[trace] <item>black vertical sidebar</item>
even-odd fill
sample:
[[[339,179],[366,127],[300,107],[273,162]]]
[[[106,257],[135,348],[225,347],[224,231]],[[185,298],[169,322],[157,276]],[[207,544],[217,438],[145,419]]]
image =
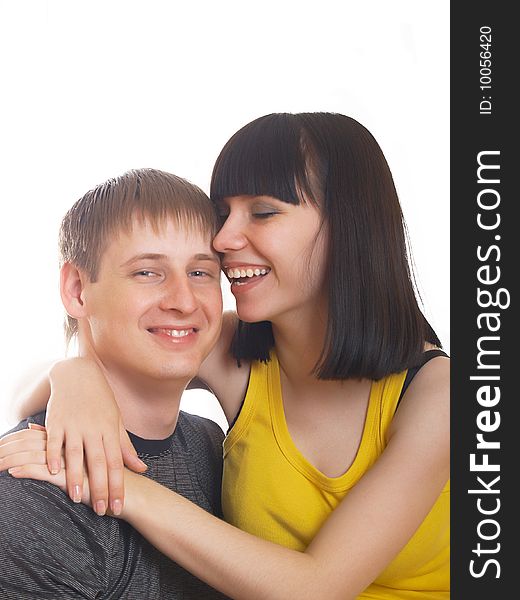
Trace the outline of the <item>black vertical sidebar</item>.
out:
[[[451,123],[450,161],[451,169],[451,271],[452,442],[451,559],[452,599],[459,600],[498,599],[518,596],[520,505],[516,482],[520,480],[520,421],[518,417],[520,370],[517,281],[520,276],[520,219],[516,217],[520,203],[520,168],[518,102],[515,96],[519,75],[518,26],[511,9],[513,2],[451,2]]]

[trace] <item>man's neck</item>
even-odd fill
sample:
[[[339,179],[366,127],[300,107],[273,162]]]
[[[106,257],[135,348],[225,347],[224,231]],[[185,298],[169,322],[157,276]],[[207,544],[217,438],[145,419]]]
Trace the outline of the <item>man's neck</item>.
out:
[[[183,377],[175,377],[163,375],[154,375],[145,370],[131,369],[124,362],[120,364],[112,357],[104,359],[99,355],[91,338],[88,328],[82,328],[80,321],[78,340],[78,355],[89,358],[95,361],[103,373],[112,390],[120,411],[123,424],[126,430],[131,432],[141,438],[152,440],[166,439],[174,432],[178,420],[181,397],[191,378],[187,375]]]
[[[183,392],[188,382],[169,381],[165,382],[156,380],[146,381],[119,377],[118,374],[105,370],[105,375],[114,393],[115,398],[121,412],[124,427],[139,437],[147,439],[165,439],[174,432],[177,423],[181,398]]]

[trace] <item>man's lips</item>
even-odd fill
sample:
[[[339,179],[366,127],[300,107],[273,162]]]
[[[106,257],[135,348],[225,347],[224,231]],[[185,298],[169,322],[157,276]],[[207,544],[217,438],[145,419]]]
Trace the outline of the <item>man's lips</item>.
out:
[[[163,336],[169,337],[173,339],[180,339],[185,338],[193,334],[197,333],[199,329],[197,327],[189,325],[184,325],[182,326],[156,326],[148,328],[147,327],[147,331],[153,334]]]

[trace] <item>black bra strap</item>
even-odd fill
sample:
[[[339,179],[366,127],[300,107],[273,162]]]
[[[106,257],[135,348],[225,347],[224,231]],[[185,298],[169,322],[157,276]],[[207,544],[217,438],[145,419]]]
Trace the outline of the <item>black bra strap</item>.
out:
[[[424,352],[419,363],[413,367],[409,368],[400,394],[396,408],[396,411],[408,387],[415,376],[420,369],[425,364],[430,360],[438,356],[448,357],[447,353],[439,349],[433,349]]]

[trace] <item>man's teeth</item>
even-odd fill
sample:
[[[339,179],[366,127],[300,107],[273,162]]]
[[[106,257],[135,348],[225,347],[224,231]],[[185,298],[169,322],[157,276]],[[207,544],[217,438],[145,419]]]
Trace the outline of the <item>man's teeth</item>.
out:
[[[257,276],[266,275],[271,269],[264,268],[260,269],[260,268],[251,269],[253,268],[241,269],[236,268],[227,270],[227,275],[229,279],[250,278]]]
[[[156,332],[168,335],[172,337],[184,337],[188,335],[194,331],[193,329],[178,330],[174,329],[155,329]]]

